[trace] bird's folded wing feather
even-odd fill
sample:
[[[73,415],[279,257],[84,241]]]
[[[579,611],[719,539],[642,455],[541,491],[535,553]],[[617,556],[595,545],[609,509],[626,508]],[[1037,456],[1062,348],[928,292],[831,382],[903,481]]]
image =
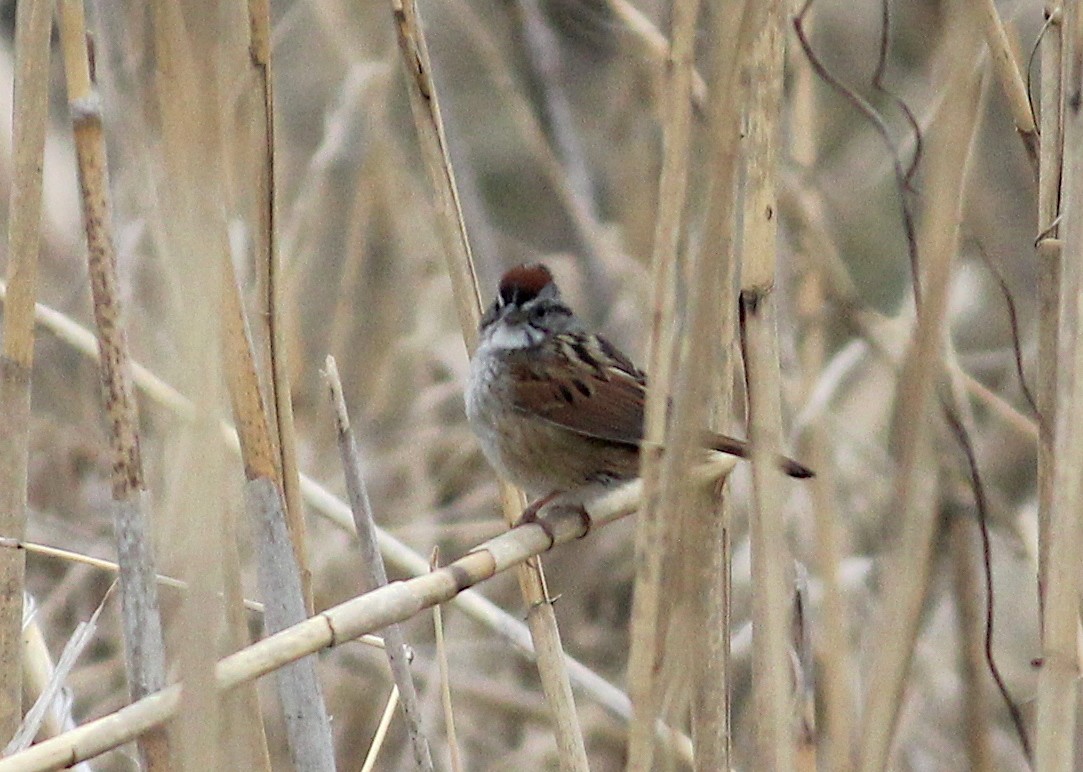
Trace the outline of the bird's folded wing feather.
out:
[[[643,374],[617,352],[593,352],[579,339],[569,338],[561,343],[574,351],[543,353],[536,350],[512,363],[512,398],[515,409],[521,413],[591,438],[630,445],[638,445],[642,438],[645,385]],[[568,353],[575,353],[575,359],[569,358]]]

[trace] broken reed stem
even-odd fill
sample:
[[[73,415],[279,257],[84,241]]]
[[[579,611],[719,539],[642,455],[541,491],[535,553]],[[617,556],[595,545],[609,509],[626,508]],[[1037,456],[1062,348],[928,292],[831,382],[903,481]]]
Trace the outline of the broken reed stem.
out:
[[[405,69],[407,90],[424,164],[431,184],[438,231],[444,250],[463,336],[468,352],[472,354],[476,345],[481,308],[475,271],[445,135],[426,42],[414,0],[391,0],[400,52]],[[518,579],[527,609],[527,622],[534,644],[542,689],[553,716],[555,735],[561,767],[565,772],[584,771],[589,768],[581,729],[576,712],[560,636],[540,560],[528,560],[518,572]],[[525,496],[505,483],[501,483],[501,496],[505,518],[510,523],[514,522],[526,506]]]
[[[361,466],[361,461],[352,430],[334,357],[327,356],[324,375],[329,389],[344,474],[360,548],[363,580],[362,592],[368,592],[387,584],[387,574],[378,546],[376,528]],[[382,632],[389,666],[397,689],[405,720],[416,769],[431,771],[434,767],[429,746],[422,730],[421,714],[416,690],[410,667],[409,654],[403,629],[398,624],[390,626]]]
[[[640,462],[645,488],[645,505],[636,525],[634,594],[630,625],[630,647],[626,677],[633,710],[627,746],[627,771],[644,772],[652,768],[654,730],[661,690],[659,649],[664,633],[666,607],[661,600],[667,542],[666,524],[678,522],[676,500],[665,496],[662,477],[664,460],[660,450],[667,438],[666,416],[672,393],[674,365],[678,343],[674,333],[676,314],[676,292],[679,255],[689,163],[692,82],[696,22],[700,6],[699,0],[675,0],[672,9],[672,46],[662,94],[669,95],[664,114],[661,166],[652,258],[653,311],[651,319],[648,368],[652,378],[646,400],[643,435],[645,443]],[[681,449],[671,448],[671,456]]]
[[[576,511],[560,510],[541,516],[547,527],[534,523],[521,525],[485,542],[446,567],[403,581],[398,581],[338,605],[264,639],[220,661],[215,671],[218,689],[229,690],[329,647],[334,647],[405,620],[437,604],[447,602],[465,590],[550,549],[586,535],[585,521]],[[0,772],[30,772],[45,770],[91,758],[129,741],[172,718],[179,705],[181,685],[177,684],[85,725],[0,761]],[[636,480],[604,496],[587,508],[593,530],[634,512],[640,503],[642,487]],[[710,484],[731,471],[735,461],[725,457],[692,470],[694,484]]]
[[[285,502],[282,494],[269,422],[259,385],[247,322],[231,260],[226,256],[222,261],[223,321],[226,339],[224,364],[246,474],[245,501],[255,535],[260,592],[265,604],[264,626],[270,635],[308,617],[299,567],[295,554],[295,544],[286,522]],[[298,769],[318,771],[334,770],[333,736],[313,658],[296,663],[278,675],[277,685],[286,725],[291,758]]]
[[[161,688],[165,682],[165,656],[156,588],[153,556],[146,526],[143,472],[139,446],[139,426],[121,310],[112,228],[108,176],[100,97],[93,85],[88,57],[86,28],[82,0],[63,0],[59,7],[60,33],[79,172],[79,178],[94,314],[98,332],[104,408],[109,420],[109,435],[113,455],[112,484],[116,538],[121,573],[122,607],[127,673],[131,698],[138,699]],[[142,738],[140,750],[149,770],[167,769],[170,763],[165,733],[156,732]]]
[[[21,539],[25,533],[27,513],[27,479],[34,334],[34,306],[41,235],[42,172],[48,104],[49,44],[53,12],[53,0],[32,0],[16,6],[15,74],[12,126],[12,184],[9,213],[7,282],[11,292],[4,308],[0,368],[0,464],[0,534]],[[4,743],[17,731],[22,715],[23,610],[25,559],[21,552],[0,553],[0,738]],[[30,622],[40,638],[35,620]]]
[[[1080,342],[1083,329],[1079,299],[1083,293],[1083,108],[1080,97],[1083,86],[1083,10],[1076,3],[1065,4],[1062,73],[1063,158],[1059,233],[1063,239],[1059,284],[1057,360],[1053,414],[1043,418],[1053,425],[1052,490],[1044,553],[1047,557],[1045,569],[1042,663],[1038,683],[1036,769],[1052,772],[1072,770],[1075,765],[1079,663],[1078,644],[1080,585],[1079,565],[1083,559],[1083,522],[1078,515],[1083,493],[1079,470],[1083,460],[1083,346]]]
[[[886,559],[881,606],[868,640],[885,642],[872,651],[860,739],[860,769],[870,772],[886,769],[928,586],[934,534],[937,526],[936,478],[931,429],[938,417],[933,391],[943,369],[943,335],[952,263],[957,248],[965,179],[979,112],[981,76],[975,66],[978,46],[972,17],[958,2],[945,38],[944,76],[947,88],[938,121],[931,129],[927,160],[928,180],[924,189],[925,221],[919,243],[924,291],[913,339],[898,383],[895,422],[898,452],[891,510],[902,526]]]
[[[775,461],[780,452],[782,429],[780,406],[781,381],[777,335],[778,315],[775,291],[775,258],[777,251],[775,173],[782,92],[783,39],[782,27],[785,10],[781,0],[770,2],[765,26],[756,36],[749,68],[750,93],[744,153],[747,165],[743,224],[740,311],[752,454],[751,567],[753,639],[753,711],[757,718],[755,756],[768,769],[792,769],[795,765],[794,706],[789,651],[790,584],[786,576],[789,565],[782,500],[782,476]]]

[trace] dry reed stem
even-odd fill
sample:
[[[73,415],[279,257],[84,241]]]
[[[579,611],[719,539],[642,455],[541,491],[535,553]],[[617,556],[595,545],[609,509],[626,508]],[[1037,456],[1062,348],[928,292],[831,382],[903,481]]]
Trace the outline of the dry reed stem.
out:
[[[269,0],[247,0],[249,28],[249,60],[260,97],[256,133],[262,144],[255,193],[259,208],[257,265],[263,279],[260,285],[266,288],[265,305],[258,316],[267,326],[270,396],[268,400],[271,418],[270,427],[275,446],[280,474],[278,478],[284,494],[287,523],[300,573],[303,595],[308,613],[312,613],[313,605],[304,513],[300,492],[297,446],[289,374],[282,266],[278,248],[273,85],[271,75],[271,38]]]
[[[65,0],[59,4],[60,35],[77,157],[90,279],[100,355],[104,408],[108,417],[110,442],[113,457],[112,484],[116,537],[119,560],[127,676],[131,697],[137,699],[165,685],[165,656],[157,597],[153,554],[147,534],[144,480],[139,444],[139,426],[120,301],[112,227],[107,163],[100,100],[91,78],[83,0]],[[141,739],[140,750],[149,770],[169,769],[169,752],[165,733],[154,732]]]
[[[782,506],[782,476],[775,461],[780,451],[782,428],[779,396],[781,387],[777,334],[778,316],[775,290],[775,267],[777,248],[776,201],[774,191],[782,85],[784,5],[780,0],[774,0],[768,6],[766,27],[757,34],[749,69],[750,92],[744,154],[747,166],[743,224],[741,295],[742,338],[749,411],[749,438],[752,446],[751,569],[753,637],[753,683],[752,704],[756,717],[756,757],[767,769],[792,769],[795,764],[795,717],[788,655],[790,592],[786,575],[789,565]]]
[[[1079,473],[1083,459],[1083,355],[1080,300],[1083,295],[1083,114],[1080,103],[1083,86],[1083,10],[1076,4],[1066,4],[1064,20],[1062,94],[1064,155],[1061,185],[1061,222],[1058,230],[1064,240],[1059,293],[1055,418],[1048,418],[1054,425],[1052,497],[1047,536],[1046,583],[1044,589],[1043,654],[1038,686],[1036,768],[1045,771],[1074,769],[1079,671],[1078,637],[1080,578],[1078,568],[1083,558],[1083,523],[1078,514],[1083,488]]]
[[[973,10],[979,17],[987,45],[991,54],[996,75],[1008,103],[1017,132],[1022,140],[1029,160],[1037,177],[1039,170],[1039,137],[1025,82],[1009,42],[1008,36],[996,7],[994,0],[972,0]]]
[[[4,311],[0,363],[0,443],[0,534],[21,539],[25,533],[27,513],[27,474],[34,331],[33,311],[36,291],[38,254],[41,242],[42,172],[48,104],[49,41],[53,11],[52,0],[35,0],[16,7],[15,74],[12,128],[12,187],[9,205],[7,282],[11,292]],[[18,728],[22,713],[23,608],[25,561],[22,552],[0,554],[0,741],[6,741]],[[29,622],[40,638],[36,621]]]
[[[938,520],[935,499],[936,468],[932,454],[932,427],[939,413],[935,408],[934,391],[942,365],[942,350],[949,279],[957,244],[965,174],[974,138],[980,95],[980,75],[975,68],[977,42],[971,16],[960,7],[944,39],[949,52],[945,61],[946,92],[938,123],[930,134],[927,159],[929,178],[922,196],[928,210],[919,243],[921,259],[923,296],[914,337],[899,380],[895,419],[898,454],[891,507],[902,527],[886,560],[880,609],[869,639],[884,642],[872,653],[860,741],[860,769],[869,771],[887,769],[888,757],[927,591],[933,538]]]
[[[534,656],[529,630],[522,622],[477,593],[467,592],[455,596],[451,603],[474,621],[509,642],[517,652],[528,657]],[[631,706],[626,694],[577,660],[565,654],[565,662],[571,680],[610,714],[624,723],[631,720]],[[93,334],[64,315],[38,302],[35,306],[36,321],[63,342],[96,362],[98,351]],[[134,382],[151,400],[185,420],[192,420],[195,408],[188,399],[138,362],[132,362]],[[354,526],[349,506],[314,479],[302,474],[301,485],[305,502],[319,514],[343,530],[353,532]],[[381,550],[386,558],[398,569],[413,576],[418,576],[429,571],[428,561],[390,533],[378,528]],[[659,724],[656,728],[657,736],[683,760],[690,761],[692,757],[690,740],[678,732]],[[234,452],[240,451],[236,431],[224,421],[220,426],[223,441]],[[0,281],[0,303],[4,298],[5,285]]]
[[[678,468],[670,467],[668,486],[665,477],[665,460],[659,448],[675,439],[667,429],[667,411],[672,399],[679,343],[675,335],[677,279],[689,161],[692,80],[696,23],[700,0],[675,0],[672,9],[672,42],[662,92],[668,97],[663,114],[662,155],[652,257],[653,298],[647,371],[652,375],[645,408],[644,427],[645,450],[640,455],[646,502],[636,525],[634,594],[630,623],[630,645],[627,680],[634,716],[629,729],[626,770],[644,772],[652,768],[654,729],[662,687],[659,677],[669,606],[662,601],[665,558],[670,546],[666,527],[678,522],[680,511],[672,482]],[[691,433],[685,430],[685,447],[670,445],[668,459],[687,460]]]
[[[399,46],[406,72],[407,90],[424,164],[428,173],[435,205],[436,227],[441,238],[466,348],[472,354],[477,342],[477,327],[481,313],[478,287],[441,116],[427,46],[414,0],[391,0]],[[563,650],[540,560],[528,560],[517,572],[521,590],[528,609],[527,623],[534,643],[542,689],[553,715],[555,735],[562,769],[569,771],[589,769],[582,732],[577,716]],[[511,524],[527,506],[524,495],[503,482],[501,494],[505,519]]]
[[[379,549],[375,524],[364,478],[362,474],[360,457],[353,434],[334,357],[327,356],[324,375],[329,389],[345,480],[359,542],[363,575],[363,592],[368,592],[387,584],[387,574]],[[416,769],[432,771],[433,767],[430,749],[423,732],[417,694],[410,667],[410,658],[404,633],[400,625],[393,625],[382,632],[386,644],[385,651],[403,711]]]
[[[432,606],[436,657],[439,666],[441,697],[441,705],[445,723],[447,746],[449,754],[449,764],[452,772],[462,772],[463,768],[460,748],[455,727],[454,712],[450,684],[450,671],[445,642],[441,604]],[[434,546],[430,562],[430,570],[437,570],[439,566],[439,548]]]
[[[389,585],[333,607],[262,640],[220,661],[215,671],[218,688],[226,691],[329,647],[334,647],[409,618],[437,604],[447,602],[469,587],[486,580],[552,548],[586,535],[584,519],[575,511],[562,509],[541,515],[546,527],[535,523],[521,525],[487,541],[444,568]],[[28,772],[48,769],[93,757],[129,741],[172,717],[178,708],[181,686],[177,684],[53,739],[40,743],[15,756],[0,760],[0,772]],[[636,480],[604,496],[587,508],[593,530],[635,512],[641,501],[642,485]],[[735,462],[727,456],[691,470],[693,484],[710,485],[731,471]]]
[[[77,552],[43,544],[0,537],[0,549],[22,550],[28,553],[84,565],[113,574],[118,573],[119,567],[115,562],[90,556]],[[189,582],[167,575],[159,574],[155,577],[158,584],[163,587],[184,591],[188,590],[190,586]],[[240,598],[240,604],[246,610],[259,614],[264,613],[264,603],[246,598]],[[366,636],[359,642],[378,648],[385,648],[382,639],[377,636]]]
[[[1038,313],[1037,400],[1040,417],[1038,450],[1039,532],[1038,586],[1040,610],[1044,609],[1044,592],[1048,561],[1049,527],[1053,495],[1054,431],[1056,416],[1057,349],[1059,292],[1062,252],[1059,246],[1052,247],[1057,231],[1056,221],[1059,212],[1061,173],[1063,162],[1062,125],[1062,31],[1060,3],[1049,1],[1045,6],[1050,25],[1041,40],[1040,119],[1042,139],[1039,156],[1038,203],[1038,276],[1037,289]]]
[[[260,587],[266,608],[264,620],[269,635],[309,616],[300,569],[296,556],[297,542],[286,521],[285,502],[281,489],[276,452],[256,371],[250,336],[231,259],[222,259],[223,320],[227,352],[225,368],[247,479],[245,486],[246,506],[255,528]],[[291,758],[298,769],[318,771],[334,769],[334,751],[332,734],[314,660],[303,660],[279,674],[277,685],[287,729]]]

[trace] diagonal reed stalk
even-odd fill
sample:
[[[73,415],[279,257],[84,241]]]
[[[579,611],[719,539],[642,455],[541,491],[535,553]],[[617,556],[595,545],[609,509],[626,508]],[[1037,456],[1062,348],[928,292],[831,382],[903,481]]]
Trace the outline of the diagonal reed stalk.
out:
[[[408,96],[435,205],[436,225],[449,270],[461,328],[468,352],[473,353],[481,311],[476,277],[448,149],[423,29],[413,0],[391,0],[400,50],[405,68]],[[531,559],[517,571],[522,595],[527,606],[527,620],[534,643],[542,688],[553,715],[555,733],[561,768],[569,772],[589,769],[582,732],[576,712],[558,628],[540,560]],[[506,521],[513,523],[526,506],[524,494],[502,483],[501,496]]]

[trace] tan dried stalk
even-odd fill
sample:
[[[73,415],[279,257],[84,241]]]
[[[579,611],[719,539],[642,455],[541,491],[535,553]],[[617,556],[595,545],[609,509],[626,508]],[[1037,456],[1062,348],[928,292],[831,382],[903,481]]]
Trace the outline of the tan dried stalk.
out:
[[[1052,492],[1046,538],[1042,664],[1038,685],[1036,769],[1052,771],[1074,769],[1079,671],[1079,640],[1080,564],[1083,559],[1083,522],[1078,513],[1083,494],[1083,483],[1078,472],[1083,462],[1083,345],[1079,345],[1083,329],[1079,303],[1083,288],[1083,110],[1079,101],[1083,80],[1083,9],[1073,2],[1064,8],[1062,71],[1063,162],[1060,189],[1060,230],[1063,240],[1059,288],[1057,360],[1053,414],[1044,418],[1053,425]]]
[[[741,282],[741,320],[749,412],[749,438],[752,445],[751,572],[753,639],[753,677],[752,704],[756,717],[756,757],[767,769],[792,769],[795,764],[795,718],[789,653],[791,593],[787,574],[790,564],[782,506],[783,477],[775,462],[781,450],[782,425],[779,397],[781,385],[777,335],[778,315],[775,291],[775,267],[777,248],[775,181],[783,67],[783,2],[772,0],[764,29],[757,36],[749,69],[748,126],[744,153],[747,165],[744,207]]]
[[[932,452],[932,429],[939,417],[933,390],[940,377],[947,296],[953,258],[957,248],[965,172],[974,136],[980,93],[980,74],[976,68],[978,43],[975,19],[958,3],[949,12],[953,21],[945,36],[945,98],[936,124],[930,130],[927,167],[931,172],[922,193],[927,212],[919,241],[923,294],[915,333],[899,380],[895,419],[898,452],[891,510],[896,513],[902,528],[886,558],[881,606],[869,639],[882,642],[872,653],[865,699],[866,711],[860,733],[860,769],[885,770],[916,639],[922,606],[927,592],[933,537],[937,525],[936,484],[937,471]]]
[[[408,96],[420,142],[422,159],[428,173],[435,209],[437,230],[444,250],[463,336],[468,352],[473,353],[477,340],[477,328],[481,312],[477,282],[444,130],[423,29],[413,0],[391,0],[400,50],[405,68]],[[544,695],[552,712],[559,758],[563,770],[585,770],[589,767],[557,625],[540,560],[528,560],[517,572],[522,595],[527,606],[527,622],[537,655],[537,664]],[[513,523],[527,505],[524,494],[502,483],[501,496],[506,521]]]
[[[1057,337],[1059,325],[1059,288],[1062,254],[1056,221],[1059,212],[1061,175],[1063,160],[1062,129],[1062,33],[1060,2],[1046,2],[1049,26],[1041,40],[1040,116],[1042,140],[1039,155],[1038,206],[1038,314],[1037,399],[1040,416],[1038,449],[1039,531],[1039,609],[1043,611],[1048,560],[1049,528],[1053,494],[1054,430],[1056,419]]]
[[[75,142],[95,320],[98,330],[104,407],[107,414],[112,455],[112,491],[121,588],[128,684],[133,700],[160,689],[165,683],[165,660],[152,551],[147,531],[144,498],[145,489],[139,443],[139,425],[120,301],[112,227],[107,163],[100,100],[91,78],[84,11],[81,0],[65,0],[59,4],[60,35]],[[168,769],[169,753],[165,733],[155,731],[141,739],[140,751],[149,770]]]
[[[34,301],[36,292],[38,255],[41,241],[42,172],[48,104],[49,44],[53,10],[52,0],[37,0],[20,4],[16,9],[15,72],[12,150],[13,177],[9,213],[7,282],[10,294],[5,306],[0,359],[0,434],[0,534],[21,539],[25,533],[27,513],[27,475],[34,332]],[[25,557],[19,550],[0,553],[0,738],[10,738],[19,726],[22,710],[23,609]]]
[[[268,346],[264,360],[269,368],[269,426],[274,444],[278,477],[285,499],[287,523],[295,556],[299,569],[306,609],[311,615],[313,605],[304,513],[301,497],[289,373],[283,280],[280,256],[278,250],[273,86],[271,75],[271,26],[268,0],[248,0],[249,61],[258,96],[256,114],[249,117],[259,154],[254,195],[258,209],[258,224],[256,230],[257,282],[267,292],[255,317],[268,328],[258,338]]]
[[[676,446],[676,438],[667,429],[668,406],[672,403],[673,379],[679,344],[675,335],[677,278],[689,160],[692,80],[699,0],[677,0],[673,3],[670,61],[662,91],[668,97],[663,114],[663,148],[652,258],[653,297],[647,370],[652,378],[645,408],[644,429],[645,444],[640,463],[645,487],[645,505],[636,522],[636,565],[627,678],[634,713],[629,732],[626,769],[641,772],[652,769],[654,730],[662,686],[659,680],[662,645],[671,605],[663,602],[664,567],[668,548],[667,528],[679,522],[679,502],[673,493],[676,468],[671,463],[668,486],[663,479],[663,457],[660,449],[668,440],[669,460],[686,461],[692,441],[687,430],[683,448]]]

